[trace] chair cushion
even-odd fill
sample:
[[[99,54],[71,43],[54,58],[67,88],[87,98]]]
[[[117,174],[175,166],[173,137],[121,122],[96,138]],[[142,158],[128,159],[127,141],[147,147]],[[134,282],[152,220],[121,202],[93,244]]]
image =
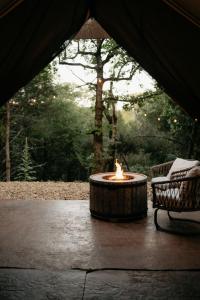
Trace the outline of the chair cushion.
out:
[[[187,160],[180,158],[176,158],[171,167],[167,175],[168,179],[170,179],[172,172],[180,171],[185,169],[192,168],[199,165],[200,162],[197,160]]]
[[[156,177],[152,178],[151,182],[154,183],[160,183],[165,181],[169,181],[169,178],[167,176],[164,176],[160,177]]]
[[[151,183],[161,183],[165,181],[169,181],[169,178],[165,176],[161,176],[163,177],[156,177],[152,178]],[[166,183],[162,185],[158,185],[160,186],[156,188],[159,188],[161,190],[165,190],[170,186]]]

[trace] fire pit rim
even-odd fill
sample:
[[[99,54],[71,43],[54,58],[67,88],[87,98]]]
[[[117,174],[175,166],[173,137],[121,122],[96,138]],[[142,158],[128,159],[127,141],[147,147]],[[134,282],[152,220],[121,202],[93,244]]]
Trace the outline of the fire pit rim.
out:
[[[105,172],[103,173],[98,173],[90,175],[89,180],[91,182],[99,184],[108,185],[119,185],[117,186],[124,185],[134,185],[134,184],[138,185],[138,183],[143,183],[147,181],[147,176],[143,174],[131,172],[125,172],[124,175],[130,178],[128,179],[119,180],[113,179],[107,179],[104,177],[110,177],[115,175],[115,172]]]
[[[123,183],[126,179],[128,181],[134,179],[134,176],[125,174],[123,175],[124,177],[123,179],[113,178],[115,177],[115,173],[114,176],[109,174],[108,176],[106,172],[106,175],[105,175],[102,177],[103,179],[116,182],[117,180],[118,182],[121,181],[119,182],[123,181]]]

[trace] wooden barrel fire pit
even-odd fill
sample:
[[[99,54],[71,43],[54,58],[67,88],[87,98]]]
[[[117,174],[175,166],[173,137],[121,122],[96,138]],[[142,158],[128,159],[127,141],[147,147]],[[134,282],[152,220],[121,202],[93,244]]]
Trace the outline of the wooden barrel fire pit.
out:
[[[127,172],[124,175],[124,179],[117,180],[113,179],[115,173],[111,172],[107,173],[102,173],[91,175],[89,179],[90,183],[90,211],[92,216],[97,218],[114,222],[125,222],[144,217],[147,215],[147,177],[142,174]]]

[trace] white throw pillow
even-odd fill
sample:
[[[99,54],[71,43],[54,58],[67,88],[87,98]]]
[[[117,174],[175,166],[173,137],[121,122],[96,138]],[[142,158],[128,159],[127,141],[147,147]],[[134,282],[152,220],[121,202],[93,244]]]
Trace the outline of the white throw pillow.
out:
[[[176,158],[171,167],[167,175],[168,178],[170,179],[172,172],[180,171],[185,169],[192,168],[199,165],[200,162],[197,160],[187,160],[180,158]]]
[[[163,177],[156,177],[152,178],[151,184],[152,183],[156,183],[160,184],[156,186],[158,189],[162,190],[166,190],[169,186],[169,184],[165,183],[166,184],[161,184],[165,181],[169,181],[169,178],[165,176],[161,176]]]

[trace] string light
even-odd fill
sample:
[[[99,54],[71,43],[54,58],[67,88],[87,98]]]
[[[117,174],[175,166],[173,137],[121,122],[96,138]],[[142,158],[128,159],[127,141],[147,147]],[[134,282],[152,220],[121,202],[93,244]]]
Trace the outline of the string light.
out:
[[[174,123],[178,123],[178,121],[175,117],[172,121]],[[194,118],[194,120],[193,118],[194,122],[199,122],[198,118]],[[161,122],[159,121],[161,121],[161,117],[157,117],[157,121]],[[144,116],[147,117],[147,113],[144,113]]]
[[[29,102],[29,106],[30,104],[31,106],[35,104],[36,104],[37,100],[33,98],[32,98],[27,102]]]
[[[15,101],[16,100],[11,100],[10,103],[12,105],[19,105],[19,102]]]
[[[104,81],[100,78],[98,78],[98,83],[102,84],[101,83]]]

